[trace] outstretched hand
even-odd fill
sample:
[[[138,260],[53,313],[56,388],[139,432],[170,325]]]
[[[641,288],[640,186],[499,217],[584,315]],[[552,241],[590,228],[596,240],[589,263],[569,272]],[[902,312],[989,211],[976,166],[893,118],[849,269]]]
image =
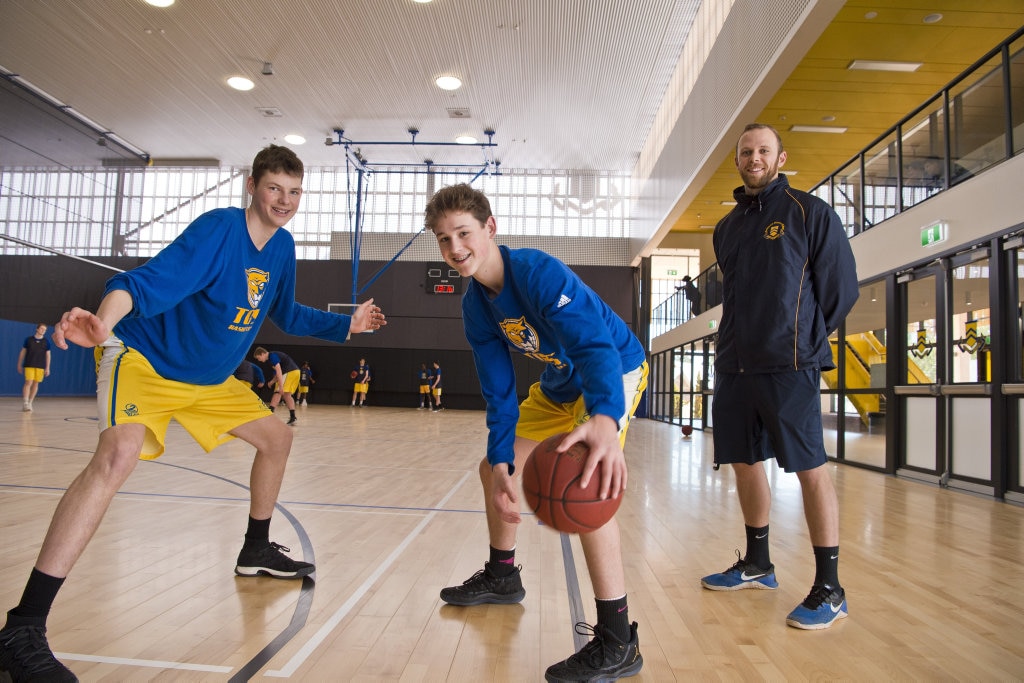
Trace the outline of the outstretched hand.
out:
[[[356,307],[351,316],[350,331],[354,333],[376,330],[386,325],[387,323],[385,316],[379,307],[373,304],[372,298]]]
[[[85,347],[93,347],[103,343],[109,338],[111,331],[101,318],[89,311],[76,307],[63,314],[60,320],[54,326],[54,331],[51,337],[56,346],[63,350],[68,350],[68,342]]]

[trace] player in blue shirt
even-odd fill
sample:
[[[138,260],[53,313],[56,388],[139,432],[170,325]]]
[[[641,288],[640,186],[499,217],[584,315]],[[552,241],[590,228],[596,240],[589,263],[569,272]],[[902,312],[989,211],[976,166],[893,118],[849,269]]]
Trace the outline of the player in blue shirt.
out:
[[[100,434],[97,449],[83,472],[72,482],[59,503],[19,605],[8,612],[7,624],[0,632],[0,661],[14,680],[78,680],[52,655],[45,637],[45,622],[57,592],[97,528],[113,497],[142,458],[151,459],[162,455],[166,430],[172,416],[208,451],[231,438],[240,438],[257,448],[251,471],[249,523],[234,571],[241,576],[267,575],[291,580],[314,572],[313,564],[293,560],[280,551],[289,549],[269,541],[269,528],[292,442],[291,432],[243,383],[232,376],[268,316],[285,332],[343,343],[350,334],[378,328],[387,323],[372,299],[355,308],[351,317],[302,306],[295,301],[295,248],[291,233],[281,228],[296,214],[302,194],[303,164],[290,149],[272,144],[258,153],[245,187],[252,198],[248,208],[215,209],[197,218],[179,237],[143,266],[111,278],[95,315],[78,307],[64,313],[55,327],[53,341],[62,350],[70,343],[102,349],[96,376]]]
[[[463,321],[487,406],[488,446],[479,470],[484,493],[490,541],[490,557],[484,568],[461,585],[442,589],[441,598],[450,604],[517,603],[526,596],[515,561],[516,531],[520,519],[518,469],[541,440],[558,433],[569,432],[557,450],[564,451],[577,441],[587,444],[590,453],[582,473],[581,486],[599,476],[601,497],[620,496],[626,487],[627,469],[622,446],[630,420],[646,386],[648,370],[644,348],[622,319],[562,262],[539,250],[499,247],[495,241],[496,223],[486,196],[466,184],[443,188],[432,197],[426,209],[426,227],[434,233],[445,262],[470,281],[462,302]],[[546,669],[547,681],[611,680],[636,674],[642,667],[636,624],[629,622],[618,524],[614,518],[602,528],[580,536],[596,598],[597,625],[577,624],[578,632],[591,631],[595,637],[576,654]],[[511,352],[516,351],[547,364],[523,403],[519,405]]]

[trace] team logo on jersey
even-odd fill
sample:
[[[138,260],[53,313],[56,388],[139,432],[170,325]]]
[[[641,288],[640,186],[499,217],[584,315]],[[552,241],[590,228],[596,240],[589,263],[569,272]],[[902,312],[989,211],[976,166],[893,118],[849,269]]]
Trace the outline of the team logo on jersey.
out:
[[[266,286],[269,282],[270,276],[267,272],[254,268],[247,268],[245,272],[247,280],[247,296],[249,304],[252,309],[258,308],[263,297]]]
[[[139,415],[139,411],[138,407],[134,404],[129,403],[125,405],[123,411],[125,415],[130,417],[134,417]]]
[[[539,349],[539,338],[534,328],[526,322],[525,317],[521,317],[518,319],[507,319],[499,322],[499,326],[509,341],[518,349],[526,353],[536,353]]]
[[[766,227],[763,235],[765,239],[772,240],[780,238],[784,233],[784,224],[780,222],[776,221]]]

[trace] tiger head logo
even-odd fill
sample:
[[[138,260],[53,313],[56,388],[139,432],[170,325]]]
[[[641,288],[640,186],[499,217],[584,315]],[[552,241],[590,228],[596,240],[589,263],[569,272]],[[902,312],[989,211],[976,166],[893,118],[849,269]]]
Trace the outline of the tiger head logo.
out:
[[[517,348],[526,353],[533,353],[539,351],[539,340],[536,331],[526,321],[524,316],[517,319],[507,319],[499,322],[499,326],[509,341]]]
[[[265,290],[270,278],[269,273],[255,268],[249,268],[245,270],[247,281],[247,296],[249,304],[252,309],[257,309],[263,297]]]

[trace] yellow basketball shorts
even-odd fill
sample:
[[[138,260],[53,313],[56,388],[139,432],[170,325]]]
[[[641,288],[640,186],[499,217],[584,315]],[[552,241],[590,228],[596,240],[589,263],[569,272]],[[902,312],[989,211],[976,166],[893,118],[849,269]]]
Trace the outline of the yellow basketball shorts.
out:
[[[440,397],[442,394],[442,388],[438,387],[439,388],[433,388],[432,390],[432,394],[436,397]]]
[[[520,415],[516,430],[516,436],[539,442],[555,434],[570,431],[589,420],[590,416],[586,411],[583,395],[571,403],[557,403],[548,398],[542,391],[538,382],[531,386],[528,397],[520,404]],[[647,385],[649,369],[646,361],[641,366],[623,375],[626,412],[618,419],[620,446],[624,446],[626,432]]]
[[[422,394],[427,395],[431,394],[431,388],[429,384],[424,384],[426,385],[420,385],[419,389],[419,393]]]
[[[23,367],[24,375],[24,379],[27,381],[33,381],[39,383],[43,381],[45,374],[45,369],[41,368],[27,367]]]
[[[288,394],[293,394],[298,389],[299,385],[301,372],[297,369],[284,373],[283,377],[284,385],[281,392]]]
[[[309,386],[304,385],[300,385],[298,388],[298,392],[300,395],[307,394],[309,391]]]
[[[359,393],[364,393],[368,392],[369,383],[363,383],[355,382],[354,385],[354,392]]]
[[[140,459],[154,459],[163,454],[167,428],[173,416],[206,452],[234,438],[229,432],[244,424],[268,416],[272,413],[247,384],[231,377],[219,385],[195,385],[167,379],[159,375],[143,355],[113,339],[97,349],[97,396],[100,431],[122,424],[143,424],[147,429]]]

